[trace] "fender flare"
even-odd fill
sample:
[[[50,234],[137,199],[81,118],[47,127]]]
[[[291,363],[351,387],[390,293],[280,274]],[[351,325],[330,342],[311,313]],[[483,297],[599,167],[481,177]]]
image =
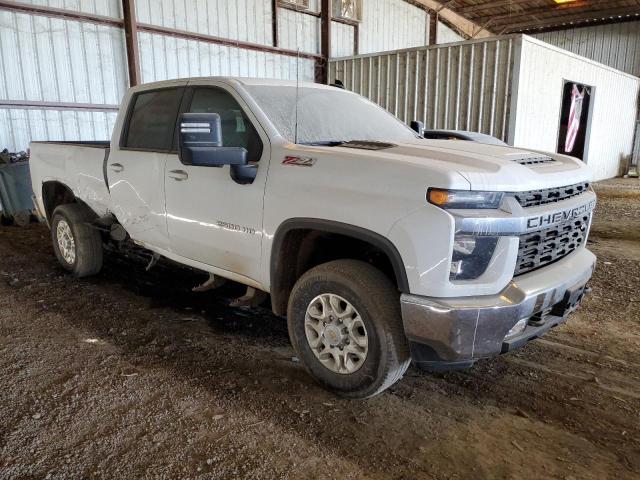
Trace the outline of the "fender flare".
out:
[[[270,278],[272,295],[280,295],[282,290],[280,270],[282,262],[282,244],[288,232],[299,229],[314,230],[348,236],[369,243],[382,251],[389,259],[393,268],[394,274],[399,291],[403,293],[409,293],[409,284],[404,262],[398,250],[390,240],[380,234],[364,228],[345,223],[323,219],[299,217],[286,220],[280,224],[275,233],[271,248],[270,265]]]

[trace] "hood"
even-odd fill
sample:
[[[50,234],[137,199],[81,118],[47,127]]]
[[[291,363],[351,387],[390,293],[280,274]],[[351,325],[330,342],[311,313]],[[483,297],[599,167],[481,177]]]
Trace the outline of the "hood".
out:
[[[455,170],[469,182],[472,190],[515,191],[524,191],[563,186],[591,180],[591,176],[586,164],[572,157],[506,146],[482,144],[477,142],[454,140],[437,140],[418,139],[409,143],[388,144],[378,149],[339,146],[332,149],[353,153],[357,150],[368,155],[433,168]]]

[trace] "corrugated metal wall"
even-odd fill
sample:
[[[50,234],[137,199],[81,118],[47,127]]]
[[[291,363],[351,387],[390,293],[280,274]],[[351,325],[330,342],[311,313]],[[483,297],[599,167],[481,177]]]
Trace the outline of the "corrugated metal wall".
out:
[[[45,6],[78,12],[101,15],[113,18],[122,18],[122,8],[120,0],[34,0],[19,0],[20,3],[41,6]]]
[[[226,75],[264,77],[282,79],[295,79],[297,61],[299,69],[299,79],[306,81],[314,81],[314,60],[295,57],[219,45],[192,40],[182,39],[164,35],[141,32],[138,35],[141,63],[142,79],[144,83],[155,81],[186,77]]]
[[[525,36],[523,41],[518,83],[518,93],[513,141],[515,145],[556,152],[563,85],[564,79],[593,86],[591,132],[587,142],[588,154],[586,159],[597,180],[620,175],[622,166],[628,161],[631,154],[640,85],[640,79],[578,56],[533,38]]]
[[[366,96],[406,122],[416,119],[423,121],[428,128],[472,130],[489,134],[505,140],[508,135],[509,111],[515,43],[517,36],[506,36],[492,39],[467,42],[444,46],[434,46],[332,60],[330,64],[330,82],[340,78],[348,89]]]
[[[402,0],[376,0],[363,2],[363,17],[359,29],[359,53],[363,54],[422,46],[428,44],[428,15],[425,11]]]
[[[123,31],[119,28],[82,22],[37,16],[0,10],[0,43],[2,54],[0,58],[0,98],[6,100],[22,100],[106,104],[117,104],[127,88],[126,57]]]
[[[4,11],[0,11],[0,104],[5,104],[0,109],[0,147],[15,150],[26,149],[30,140],[83,140],[108,139],[115,119],[115,111],[87,111],[83,109],[62,109],[8,106],[12,102],[37,104],[41,102],[64,102],[75,104],[117,105],[128,85],[123,31],[117,27]],[[120,14],[113,7],[113,2],[100,2],[101,6],[91,13],[108,14],[116,17]],[[77,11],[87,3],[67,2],[75,5]],[[54,6],[61,6],[62,2],[49,2]]]
[[[341,57],[353,55],[355,45],[354,41],[355,29],[353,26],[331,21],[331,57]]]
[[[438,22],[437,31],[437,43],[440,44],[458,42],[466,39],[460,35],[456,32],[441,22]]]
[[[280,8],[278,11],[278,38],[280,47],[293,50],[316,54],[320,54],[320,19],[316,17],[286,9]]]
[[[226,0],[136,0],[136,14],[139,22],[225,38],[267,45],[273,45],[271,1],[262,0],[238,0],[234,1]]]
[[[640,76],[640,21],[630,22],[569,29],[542,33],[533,35],[534,37],[562,48],[613,67],[636,76]]]

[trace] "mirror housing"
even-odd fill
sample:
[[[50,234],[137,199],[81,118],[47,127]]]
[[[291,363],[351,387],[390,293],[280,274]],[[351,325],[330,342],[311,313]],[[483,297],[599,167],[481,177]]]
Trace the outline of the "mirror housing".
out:
[[[417,132],[418,134],[422,136],[425,129],[424,123],[420,121],[414,120],[410,122],[410,128]]]
[[[231,178],[238,183],[244,184],[253,182],[257,173],[257,165],[247,164],[247,149],[240,147],[224,147],[223,144],[220,115],[216,113],[183,113],[179,119],[179,158],[183,163],[196,166],[214,167],[231,166]]]

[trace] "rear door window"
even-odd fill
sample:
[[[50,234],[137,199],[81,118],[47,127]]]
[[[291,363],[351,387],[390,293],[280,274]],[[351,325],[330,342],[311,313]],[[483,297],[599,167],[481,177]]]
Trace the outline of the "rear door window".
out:
[[[126,148],[155,151],[170,151],[179,108],[184,88],[175,87],[138,93],[133,98],[126,129],[126,134],[122,146]]]

